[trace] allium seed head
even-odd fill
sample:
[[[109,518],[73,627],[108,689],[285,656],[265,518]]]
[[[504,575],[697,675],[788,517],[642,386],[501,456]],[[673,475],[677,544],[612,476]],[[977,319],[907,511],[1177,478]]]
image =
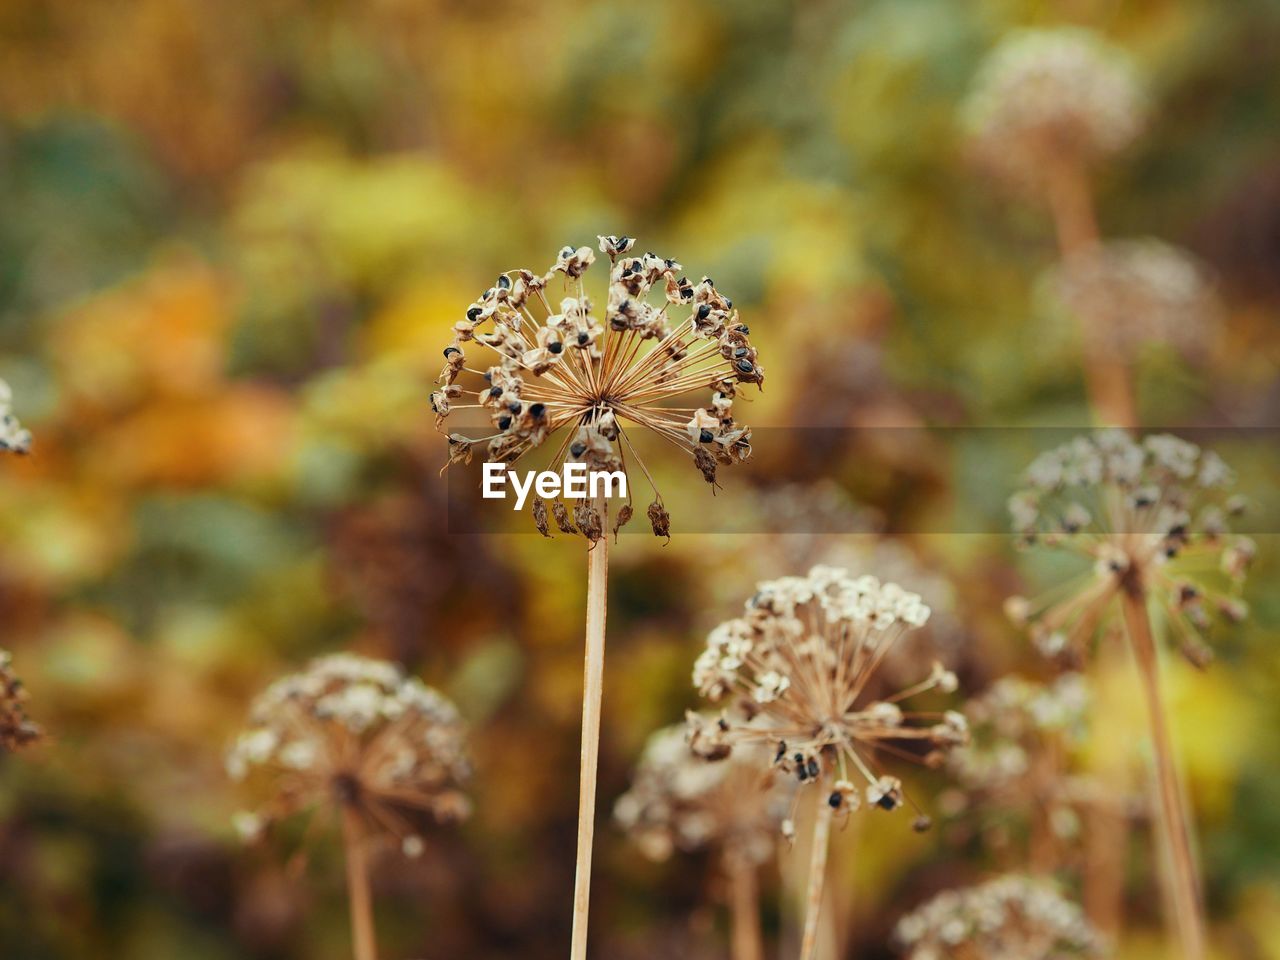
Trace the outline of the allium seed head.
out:
[[[1103,941],[1076,904],[1064,898],[1049,881],[1018,875],[1005,875],[971,888],[944,891],[898,921],[894,936],[908,960],[1063,960],[1080,957],[1100,958],[1106,954]]]
[[[630,790],[619,798],[614,809],[615,818],[648,857],[664,860],[675,850],[688,852],[712,848],[725,858],[738,858],[749,864],[762,864],[772,857],[781,825],[790,810],[795,782],[769,767],[769,756],[752,756],[752,750],[742,750],[723,762],[711,762],[691,752],[686,725],[677,725],[658,731],[649,740],[634,774]]]
[[[515,270],[501,275],[458,320],[431,403],[439,430],[455,410],[473,409],[488,422],[491,432],[475,439],[456,432],[449,435],[449,463],[468,463],[478,445],[484,445],[487,461],[511,464],[554,437],[559,438],[552,465],[582,461],[590,470],[629,471],[629,459],[652,486],[653,481],[631,443],[630,429],[650,430],[683,449],[706,480],[715,486],[718,467],[745,461],[751,454],[751,430],[733,420],[733,401],[742,384],[763,384],[764,371],[736,309],[706,276],[696,283],[683,275],[680,263],[649,253],[634,255],[632,237],[599,237],[600,249],[609,259],[609,278],[602,316],[588,296],[582,279],[597,258],[591,248],[565,246],[547,273]],[[583,515],[585,522],[565,523],[552,507],[559,529],[599,540],[606,532],[602,521]],[[656,536],[666,536],[667,518],[656,486],[648,514]],[[703,407],[674,406],[671,401],[701,393],[707,398]],[[548,534],[546,505],[534,512],[538,528]],[[579,512],[593,513],[597,507],[586,503]]]
[[[892,696],[873,696],[875,674],[896,643],[929,620],[929,609],[917,594],[870,576],[852,577],[842,569],[816,566],[805,577],[788,577],[760,584],[742,616],[714,628],[693,670],[693,683],[701,694],[726,706],[714,724],[700,719],[691,725],[691,746],[704,756],[725,756],[744,742],[772,747],[774,764],[802,784],[835,780],[862,783],[867,803],[891,810],[905,802],[900,782],[876,769],[880,753],[923,760],[927,753],[944,753],[967,739],[967,724],[960,713],[908,713],[899,702],[925,691],[955,689],[955,676],[938,665],[929,676]]]
[[[8,651],[0,649],[0,751],[13,752],[38,740],[42,734],[41,728],[28,718],[25,707],[28,697],[25,687],[12,670],[12,658]]]
[[[1040,29],[1013,32],[990,54],[977,75],[963,111],[963,120],[980,158],[1000,174],[1018,184],[1037,183],[1048,165],[1066,160],[1086,165],[1123,149],[1141,132],[1148,106],[1127,55],[1092,32],[1077,28]]]
[[[19,454],[30,453],[32,438],[30,431],[22,427],[12,410],[12,390],[6,381],[0,378],[0,451],[7,451]]]
[[[1216,454],[1172,435],[1152,435],[1139,442],[1117,429],[1080,437],[1038,457],[1026,471],[1027,488],[1012,496],[1009,505],[1014,527],[1026,543],[1066,549],[1089,559],[1092,569],[1069,596],[1049,605],[1018,597],[1007,606],[1020,622],[1029,623],[1033,638],[1045,654],[1081,656],[1088,642],[1110,622],[1120,590],[1140,592],[1159,606],[1172,638],[1191,662],[1204,666],[1211,654],[1202,639],[1215,619],[1238,620],[1247,612],[1240,594],[1255,547],[1249,538],[1227,535],[1228,518],[1242,509],[1242,502],[1229,494],[1235,475]]]
[[[396,836],[407,855],[421,848],[418,832],[424,818],[448,823],[467,817],[470,807],[459,786],[469,775],[462,722],[452,703],[416,678],[406,676],[397,664],[346,654],[317,658],[303,671],[277,680],[252,702],[248,726],[240,735],[226,758],[227,773],[235,780],[262,779],[268,799],[260,810],[239,815],[236,826],[243,835],[256,836],[275,821],[316,808],[349,807],[361,815],[371,831]]]
[[[1206,268],[1187,252],[1154,239],[1111,241],[1074,255],[1048,275],[1047,284],[1050,294],[1073,314],[1089,319],[1091,332],[1108,340],[1108,346],[1130,355],[1143,344],[1167,342],[1187,352],[1203,347],[1223,313]]]

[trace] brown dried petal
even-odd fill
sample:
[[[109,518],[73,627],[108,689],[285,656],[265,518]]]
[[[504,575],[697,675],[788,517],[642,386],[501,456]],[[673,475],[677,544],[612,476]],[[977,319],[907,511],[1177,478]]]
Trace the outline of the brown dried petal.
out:
[[[634,511],[630,504],[624,504],[619,510],[612,529],[616,543],[619,530],[628,523],[632,519]]]
[[[647,515],[655,536],[664,537],[670,542],[670,516],[660,502],[655,500],[647,509]]]
[[[601,539],[604,535],[603,518],[599,510],[587,500],[583,499],[575,503],[573,514],[574,519],[583,535],[593,543]]]
[[[699,446],[694,449],[694,461],[706,481],[711,485],[716,486],[716,463],[714,457],[703,447]]]
[[[578,532],[570,519],[567,511],[562,501],[557,499],[552,501],[552,512],[556,525],[561,532],[568,534],[574,534]]]
[[[532,513],[535,524],[540,533],[545,537],[550,538],[548,519],[548,513],[546,503],[542,498],[534,496],[532,507]]]

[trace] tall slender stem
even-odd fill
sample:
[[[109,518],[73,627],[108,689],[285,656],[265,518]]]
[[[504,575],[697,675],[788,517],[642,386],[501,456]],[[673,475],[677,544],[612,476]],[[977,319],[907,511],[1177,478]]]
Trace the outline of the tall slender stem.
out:
[[[597,502],[603,515],[602,527],[606,535],[591,545],[588,554],[587,609],[586,619],[578,829],[571,949],[571,960],[586,960],[589,905],[603,680],[608,566],[608,530],[607,501],[602,500]]]
[[[724,866],[730,888],[731,934],[732,960],[763,960],[763,946],[759,912],[758,878],[755,865],[743,857],[731,854],[724,858]]]
[[[1086,314],[1078,317],[1082,346],[1086,387],[1093,412],[1105,425],[1131,428],[1138,424],[1130,364],[1117,350],[1109,349],[1107,332],[1098,329],[1096,318]],[[1046,164],[1046,194],[1057,236],[1060,255],[1064,262],[1096,246],[1100,238],[1092,197],[1084,173],[1076,163],[1064,161]]]
[[[1192,824],[1179,781],[1160,680],[1158,654],[1152,634],[1144,592],[1139,585],[1128,585],[1121,595],[1124,617],[1145,697],[1154,752],[1160,814],[1159,824],[1169,863],[1177,929],[1184,957],[1188,960],[1204,960],[1206,948],[1205,924],[1191,841]]]
[[[817,796],[817,803],[812,838],[812,845],[807,887],[805,923],[800,952],[800,960],[813,960],[816,954],[819,930],[819,917],[821,910],[829,844],[830,829],[833,813],[827,792],[823,788],[826,780],[821,780],[812,787]]]
[[[364,843],[363,831],[358,812],[351,804],[342,804],[342,818],[348,891],[354,955],[355,960],[377,960],[377,955],[371,892]]]

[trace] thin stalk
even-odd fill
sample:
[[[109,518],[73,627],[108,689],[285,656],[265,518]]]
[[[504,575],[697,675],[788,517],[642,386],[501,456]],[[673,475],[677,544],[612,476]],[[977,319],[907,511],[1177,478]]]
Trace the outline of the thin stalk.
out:
[[[730,855],[724,858],[724,865],[730,889],[731,931],[732,960],[763,960],[764,955],[759,912],[759,894],[756,867],[743,857]]]
[[[602,525],[605,535],[590,546],[588,554],[587,607],[585,638],[584,681],[581,746],[579,809],[571,949],[571,960],[586,960],[591,871],[604,666],[608,563],[608,521],[607,500],[597,501],[603,516]]]
[[[371,893],[362,827],[359,814],[351,804],[343,804],[342,809],[343,836],[354,955],[355,960],[377,960],[377,954]]]
[[[1095,772],[1102,783],[1108,786],[1088,804],[1085,850],[1085,875],[1082,887],[1083,903],[1087,916],[1094,926],[1112,942],[1118,942],[1123,925],[1125,886],[1125,867],[1131,829],[1125,798],[1117,792],[1127,790],[1130,772],[1120,751],[1104,751],[1100,766]],[[1115,673],[1123,653],[1122,644],[1106,642],[1098,647],[1098,662],[1103,672],[1110,675]],[[1119,639],[1108,636],[1106,640]]]
[[[1118,351],[1107,349],[1106,331],[1098,331],[1096,318],[1084,315],[1078,317],[1084,364],[1084,375],[1090,406],[1104,425],[1131,428],[1138,424],[1130,365]],[[1092,198],[1087,180],[1079,166],[1069,162],[1053,162],[1046,167],[1046,194],[1056,232],[1061,259],[1065,261],[1098,245],[1100,237]]]
[[[1146,701],[1155,759],[1155,770],[1160,810],[1159,825],[1168,860],[1177,929],[1184,957],[1188,960],[1204,960],[1206,949],[1205,923],[1191,841],[1192,824],[1178,780],[1174,754],[1160,680],[1158,656],[1151,630],[1144,591],[1138,586],[1130,586],[1121,592],[1124,617]]]
[[[818,796],[812,838],[812,845],[807,888],[805,925],[801,943],[800,960],[814,960],[817,950],[819,923],[822,902],[833,810],[829,803],[829,796],[823,788],[825,781],[820,781],[812,788]]]

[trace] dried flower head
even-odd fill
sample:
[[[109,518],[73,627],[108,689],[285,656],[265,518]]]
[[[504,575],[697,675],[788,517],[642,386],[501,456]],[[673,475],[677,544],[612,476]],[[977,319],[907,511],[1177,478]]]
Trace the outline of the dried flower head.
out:
[[[1103,942],[1077,905],[1063,897],[1049,881],[1018,875],[1005,875],[971,888],[943,892],[900,920],[894,933],[908,960],[1065,960],[1072,957],[1103,957]]]
[[[1223,312],[1205,267],[1189,253],[1153,238],[1102,243],[1074,255],[1050,273],[1047,284],[1054,298],[1075,315],[1090,318],[1090,329],[1108,340],[1108,347],[1129,354],[1144,344],[1168,342],[1187,352],[1203,347]]]
[[[42,729],[27,717],[25,706],[28,696],[22,681],[12,671],[12,657],[8,651],[0,649],[0,750],[11,752],[28,745],[40,738]]]
[[[1031,771],[1033,758],[1047,739],[1056,739],[1068,744],[1079,743],[1085,734],[1091,697],[1088,683],[1080,673],[1066,673],[1047,685],[1015,675],[1002,677],[980,696],[970,699],[965,708],[972,735],[971,743],[952,751],[947,766],[962,786],[991,795],[1019,785]]]
[[[1012,596],[1005,610],[1016,623],[1029,624],[1036,644],[1046,655],[1079,658],[1098,631],[1109,624],[1121,590],[1139,592],[1153,602],[1168,626],[1167,634],[1193,663],[1203,666],[1212,657],[1203,639],[1215,618],[1238,621],[1248,612],[1241,595],[1245,575],[1256,549],[1249,538],[1227,535],[1227,518],[1243,510],[1243,500],[1227,494],[1235,475],[1216,454],[1169,434],[1152,435],[1139,442],[1117,429],[1078,438],[1038,457],[1026,472],[1027,489],[1014,494],[1009,503],[1014,528],[1026,542],[1061,548],[1081,554],[1092,562],[1091,568],[1041,602]]]
[[[30,431],[22,427],[11,409],[12,401],[12,390],[6,381],[0,378],[0,450],[21,454],[30,453],[32,438]]]
[[[229,775],[238,782],[258,773],[267,784],[270,799],[259,811],[238,815],[237,828],[250,837],[282,818],[317,808],[356,810],[373,833],[388,833],[399,839],[406,855],[415,856],[423,850],[419,827],[424,819],[453,822],[469,815],[469,803],[458,787],[468,774],[462,723],[453,703],[392,663],[346,654],[317,658],[303,671],[278,680],[253,701],[248,728],[241,733],[225,761]]]
[[[963,120],[974,141],[979,157],[998,173],[1017,183],[1037,183],[1049,165],[1066,161],[1087,164],[1125,148],[1140,132],[1145,122],[1146,102],[1127,54],[1091,32],[1077,27],[1015,31],[999,44],[982,65],[963,110]]]
[[[663,861],[675,850],[691,852],[714,847],[725,858],[739,857],[747,864],[760,865],[773,856],[781,824],[790,815],[795,782],[768,768],[768,757],[752,756],[750,750],[739,751],[723,762],[712,762],[693,754],[688,742],[686,725],[680,724],[662,729],[650,737],[635,771],[630,789],[617,800],[613,816],[649,858]]]
[[[648,429],[685,451],[704,478],[714,486],[718,467],[744,461],[751,455],[751,430],[733,420],[733,403],[741,384],[763,384],[764,373],[739,314],[708,277],[692,283],[677,262],[649,253],[634,255],[632,237],[599,237],[600,250],[610,259],[609,281],[602,317],[586,294],[583,277],[596,259],[591,248],[566,246],[546,274],[517,269],[500,275],[458,322],[432,402],[438,430],[457,409],[479,410],[492,431],[476,439],[450,432],[450,463],[469,462],[480,444],[488,461],[511,464],[554,437],[560,438],[552,462],[553,470],[568,462],[584,462],[589,470],[627,471],[630,457],[653,487],[653,481],[632,444],[627,425]],[[573,517],[557,499],[551,509],[557,528],[597,539],[606,533],[594,505],[578,500]],[[656,485],[648,515],[655,534],[665,537],[669,521]],[[705,406],[675,407],[671,402],[703,390],[709,395]],[[546,505],[534,504],[536,523],[548,535]]]
[[[835,781],[829,801],[836,810],[853,810],[862,800],[890,811],[907,801],[900,781],[877,770],[877,753],[941,763],[947,750],[967,741],[967,723],[961,713],[910,713],[898,706],[903,699],[932,689],[953,693],[957,678],[938,663],[926,679],[891,696],[875,700],[867,691],[886,655],[903,636],[925,624],[930,612],[918,595],[870,576],[852,577],[838,568],[816,566],[805,577],[788,577],[760,584],[742,616],[715,627],[694,667],[693,682],[701,694],[716,702],[730,701],[716,721],[693,718],[690,743],[701,756],[725,756],[738,743],[762,743],[771,747],[774,763],[802,783]],[[912,746],[928,748],[923,757],[912,752]]]

